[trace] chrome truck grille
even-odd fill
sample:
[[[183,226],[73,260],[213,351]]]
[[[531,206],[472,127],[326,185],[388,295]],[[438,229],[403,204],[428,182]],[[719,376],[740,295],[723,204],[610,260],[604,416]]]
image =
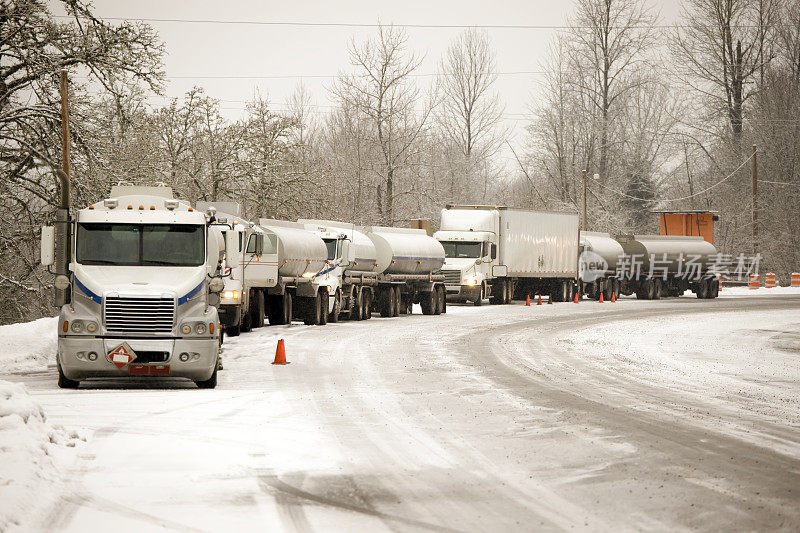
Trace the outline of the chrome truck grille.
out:
[[[461,285],[462,278],[460,270],[441,270],[442,274],[444,275],[444,279],[445,285]]]
[[[106,297],[104,305],[104,318],[107,331],[112,332],[159,333],[171,333],[174,324],[175,314],[175,300],[170,298],[122,297]]]

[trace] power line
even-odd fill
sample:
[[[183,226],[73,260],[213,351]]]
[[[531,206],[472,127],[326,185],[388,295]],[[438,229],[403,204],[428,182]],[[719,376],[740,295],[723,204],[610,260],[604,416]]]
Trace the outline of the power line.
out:
[[[432,24],[410,23],[392,23],[388,24],[372,23],[337,22],[281,21],[226,20],[216,19],[153,18],[147,17],[106,17],[98,16],[97,18],[106,21],[115,21],[119,22],[132,21],[154,23],[208,24],[254,26],[319,27],[369,28],[388,27],[392,26],[396,27],[418,29],[467,29],[471,28],[488,29],[556,30],[584,30],[593,29],[593,26],[577,25],[533,25],[511,24]],[[654,24],[650,25],[635,25],[620,27],[624,29],[669,29],[694,28],[699,26],[716,27],[712,25],[682,24]],[[747,29],[758,29],[758,25],[740,25],[736,28]],[[57,15],[53,18],[73,20],[73,16]],[[610,25],[609,30],[618,29]],[[779,26],[792,26],[784,24]]]

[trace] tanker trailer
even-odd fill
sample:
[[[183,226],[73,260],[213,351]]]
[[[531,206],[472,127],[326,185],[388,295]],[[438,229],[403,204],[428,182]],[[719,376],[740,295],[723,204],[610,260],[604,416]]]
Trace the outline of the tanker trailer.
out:
[[[374,287],[378,286],[377,255],[375,245],[365,234],[355,229],[355,225],[339,221],[302,219],[297,222],[304,224],[306,229],[318,235],[326,245],[328,252],[328,265],[315,276],[315,281],[326,287],[330,296],[329,317],[330,322],[337,322],[342,314],[353,320],[369,319],[371,315],[372,302],[374,298]]]
[[[620,290],[623,295],[635,294],[640,299],[659,299],[663,296],[680,296],[689,288],[701,299],[716,298],[718,291],[718,279],[709,270],[712,255],[718,254],[716,248],[701,237],[695,236],[627,235],[620,235],[615,238],[623,248],[626,257],[618,267],[620,279]]]
[[[376,300],[381,316],[387,317],[410,313],[414,303],[420,303],[424,315],[446,313],[444,277],[440,270],[445,260],[445,252],[441,244],[421,229],[414,229],[383,227],[365,227],[359,229],[375,244],[377,264],[376,262],[377,283],[374,288]]]
[[[323,325],[327,323],[327,310],[329,296],[326,290],[315,278],[327,263],[327,247],[319,236],[305,229],[304,225],[294,222],[260,218],[259,224],[269,239],[274,239],[278,270],[278,280],[274,287],[267,288],[266,311],[270,325],[287,324],[294,318],[301,319],[308,325]]]
[[[605,300],[610,300],[613,294],[619,294],[620,281],[616,274],[619,259],[624,253],[623,247],[608,233],[598,232],[580,231],[579,276],[582,292],[591,298],[599,300],[601,293]]]

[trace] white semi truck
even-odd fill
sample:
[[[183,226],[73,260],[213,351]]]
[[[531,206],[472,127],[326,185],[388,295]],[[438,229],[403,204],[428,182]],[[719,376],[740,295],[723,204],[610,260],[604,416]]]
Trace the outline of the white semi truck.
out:
[[[56,267],[56,302],[59,307],[57,364],[60,388],[76,388],[84,379],[138,376],[157,377],[165,376],[189,378],[202,388],[216,387],[220,345],[220,328],[216,305],[223,282],[220,276],[220,261],[225,251],[224,241],[217,232],[210,231],[206,216],[183,201],[174,198],[170,188],[119,186],[111,189],[110,197],[70,214],[68,200],[63,199],[59,217],[60,228],[44,227],[42,233],[42,264]]]
[[[446,261],[442,269],[444,276],[448,299],[452,301],[472,302],[479,306],[487,297],[493,305],[507,303],[517,294],[524,295],[547,294],[555,301],[570,300],[578,286],[578,257],[579,225],[578,214],[534,211],[497,206],[469,206],[449,205],[442,210],[440,229],[433,236],[445,247]]]
[[[414,303],[419,303],[424,314],[439,314],[446,311],[444,278],[439,271],[444,261],[444,250],[438,242],[427,235],[424,230],[382,227],[358,227],[344,222],[306,219],[298,221],[324,241],[328,251],[328,266],[315,276],[317,282],[326,287],[331,299],[329,310],[330,318],[336,322],[342,313],[355,320],[370,319],[374,303],[383,318],[410,313]]]

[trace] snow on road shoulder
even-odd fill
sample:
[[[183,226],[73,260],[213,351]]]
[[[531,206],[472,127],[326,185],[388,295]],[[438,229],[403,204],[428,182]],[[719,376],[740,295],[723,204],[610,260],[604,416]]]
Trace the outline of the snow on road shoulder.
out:
[[[83,438],[49,422],[40,406],[29,394],[24,385],[0,380],[0,531],[9,531],[15,528],[24,529],[25,523],[36,516],[35,510],[52,497],[57,489],[57,482],[61,476],[60,464],[69,460],[77,443],[81,442]]]
[[[623,320],[585,328],[556,338],[557,345],[579,356],[585,361],[604,372],[643,382],[694,403],[713,407],[716,413],[732,423],[745,424],[747,419],[776,424],[783,428],[797,427],[800,423],[800,324],[800,312],[776,310],[772,311],[743,311],[666,316],[656,318]],[[738,413],[734,416],[724,416],[722,411]],[[800,453],[794,449],[789,453]]]
[[[772,288],[761,287],[757,289],[751,289],[746,286],[731,286],[723,285],[722,289],[719,294],[720,297],[731,296],[741,297],[742,296],[760,296],[758,297],[770,296],[800,295],[800,287],[796,287],[780,286]]]
[[[55,358],[57,347],[57,317],[47,317],[34,321],[0,326],[0,374],[23,371],[44,370],[48,364],[55,364]]]

